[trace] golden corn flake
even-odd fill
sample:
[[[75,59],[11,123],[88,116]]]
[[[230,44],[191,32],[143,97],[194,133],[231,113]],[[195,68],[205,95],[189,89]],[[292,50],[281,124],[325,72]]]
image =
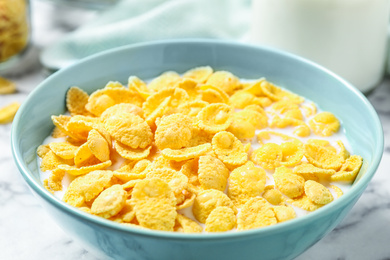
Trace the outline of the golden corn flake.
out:
[[[73,165],[73,160],[71,159],[64,159],[58,156],[52,151],[51,150],[47,152],[42,159],[40,167],[41,171],[48,171],[53,170],[56,168],[60,165],[64,165],[68,164],[69,165]]]
[[[162,111],[161,103],[165,100],[170,97],[169,102],[164,106],[164,110],[169,110],[169,108],[175,108],[184,103],[188,101],[189,97],[186,91],[180,88],[176,88],[172,87],[171,88],[163,89],[158,92],[155,93],[148,97],[144,103],[142,105],[142,110],[143,108],[145,118],[146,118],[153,114],[154,111],[158,109]]]
[[[305,124],[301,124],[297,126],[294,129],[293,133],[297,136],[302,137],[306,137],[310,136],[311,132],[310,128]]]
[[[235,113],[232,115],[233,119],[238,119],[250,122],[257,130],[262,129],[268,127],[268,120],[267,116],[257,111],[250,109],[245,109]]]
[[[13,82],[6,79],[2,77],[0,77],[0,94],[11,94],[16,92],[16,86]]]
[[[10,104],[2,107],[0,109],[0,124],[6,124],[12,122],[13,119],[20,106],[21,105],[17,102],[14,102]]]
[[[57,169],[53,169],[51,173],[48,180],[48,185],[52,191],[58,191],[62,190],[62,181],[65,175],[65,173],[63,170]]]
[[[130,180],[144,179],[146,176],[146,171],[147,167],[152,163],[148,160],[144,159],[139,161],[134,161],[130,163],[126,164],[117,170],[114,171],[114,176],[125,182],[132,181]]]
[[[229,197],[233,202],[235,206],[239,208],[243,205],[249,200],[254,197],[260,196],[263,192],[265,187],[266,179],[266,175],[265,171],[261,168],[255,167],[253,163],[249,161],[244,165],[237,168],[232,171],[229,177],[229,184],[227,193]]]
[[[213,150],[219,159],[226,164],[238,166],[244,164],[247,160],[247,154],[244,149],[244,147],[240,140],[237,139],[231,132],[222,131],[216,134],[215,134],[212,140],[212,146]]]
[[[263,103],[261,99],[252,94],[247,92],[244,90],[240,91],[238,91],[231,95],[228,102],[230,106],[231,106],[238,109],[244,109],[246,106],[251,105],[262,105]]]
[[[105,127],[112,137],[116,140],[134,149],[139,148],[145,148],[150,145],[152,141],[153,135],[149,126],[142,118],[133,114],[129,114],[125,116],[120,116],[112,117],[108,118],[105,122]]]
[[[320,204],[317,204],[311,200],[304,194],[302,196],[288,201],[290,203],[294,206],[295,206],[304,210],[312,212],[322,207],[324,205]]]
[[[152,94],[150,90],[147,86],[146,83],[137,77],[135,76],[130,76],[128,79],[128,87],[130,90],[134,90],[136,92],[145,100]]]
[[[266,186],[262,195],[262,197],[266,199],[270,204],[275,205],[279,205],[283,204],[285,200],[283,195],[279,190],[275,189],[273,185],[269,185],[271,186]]]
[[[93,129],[89,132],[89,133],[87,141],[88,147],[92,154],[98,159],[102,162],[108,161],[110,158],[110,146],[107,141],[97,130]]]
[[[223,206],[219,206],[214,209],[209,215],[206,220],[205,225],[205,231],[210,232],[225,232],[233,229],[236,225],[236,216],[233,210],[229,207]]]
[[[324,169],[316,167],[314,165],[307,163],[305,163],[294,167],[293,172],[296,174],[300,175],[306,180],[311,180],[318,181],[319,179],[323,179],[328,180],[335,172],[334,170],[330,169]]]
[[[85,107],[88,102],[89,96],[86,92],[81,89],[77,87],[72,87],[67,91],[66,98],[66,106],[71,115],[91,115],[91,113],[87,111]]]
[[[270,99],[274,101],[278,101],[282,99],[287,99],[295,103],[299,104],[303,102],[304,98],[290,92],[286,91],[279,87],[278,87],[267,81],[262,81],[260,85],[263,94],[270,98]]]
[[[216,104],[211,104],[205,107],[201,110],[197,116],[199,121],[198,126],[202,129],[208,132],[213,133],[217,133],[226,130],[230,125],[232,121],[231,114],[232,116],[232,108],[226,104],[220,103],[214,103]]]
[[[134,149],[117,141],[114,143],[114,147],[115,149],[121,157],[122,157],[129,160],[141,160],[146,158],[149,156],[152,146],[150,146],[146,148],[138,148]]]
[[[161,75],[155,78],[148,84],[148,88],[152,91],[156,92],[160,91],[164,89],[170,88],[175,86],[177,82],[181,80],[181,79],[180,75],[173,71],[168,71],[161,74]]]
[[[344,193],[343,192],[339,187],[335,185],[331,185],[330,188],[333,189],[334,193],[335,191],[336,198],[337,198],[341,197]]]
[[[200,87],[202,95],[202,100],[209,103],[228,103],[229,99],[229,95],[223,90],[215,86],[209,85],[202,85]]]
[[[208,105],[208,103],[204,101],[200,100],[195,101],[189,102],[180,105],[178,108],[178,112],[191,117],[196,117],[202,109]]]
[[[131,199],[135,206],[134,207],[137,220],[142,227],[145,227],[150,229],[168,231],[173,231],[177,214],[175,206],[176,204],[176,199],[168,184],[157,178],[152,178],[140,181],[135,185],[132,194],[132,199]]]
[[[118,214],[122,210],[125,205],[127,197],[127,193],[122,187],[122,186],[117,184],[110,187],[101,192],[97,198],[93,201],[91,208],[91,212],[96,215],[107,219]]]
[[[304,186],[305,182],[304,178],[300,176],[293,173],[291,169],[283,166],[276,168],[274,173],[273,175],[275,183],[276,188],[282,192],[284,194],[291,198],[295,198],[300,196],[303,194],[304,190]]]
[[[328,149],[318,145],[312,144],[305,144],[304,147],[305,152],[304,154],[306,158],[309,162],[315,166],[320,168],[337,170],[341,167],[344,162],[344,158],[340,156],[336,153],[331,150]]]
[[[317,204],[325,205],[333,201],[333,196],[329,190],[323,185],[315,181],[309,180],[305,182],[304,188],[306,196],[312,201]]]
[[[202,96],[202,94],[199,87],[197,82],[195,80],[191,79],[183,79],[176,83],[175,88],[180,88],[186,91],[188,95],[190,101],[200,100]]]
[[[193,147],[191,147],[179,149],[174,150],[174,149],[166,148],[160,152],[167,159],[175,161],[182,161],[195,158],[206,154],[212,148],[210,143],[206,143]]]
[[[363,162],[363,158],[357,155],[353,155],[347,159],[342,166],[340,170],[331,176],[331,180],[334,181],[340,181],[353,182],[359,172]]]
[[[142,119],[143,117],[143,110],[139,107],[135,105],[128,103],[122,103],[114,105],[113,106],[107,109],[102,113],[100,117],[102,121],[104,121],[111,117],[113,117],[119,115],[123,115],[127,114],[127,113],[136,115],[141,117]]]
[[[154,178],[158,178],[162,180],[169,185],[170,189],[172,190],[176,197],[177,198],[181,193],[182,195],[183,190],[187,188],[188,180],[187,176],[186,176],[182,173],[169,168],[158,168],[154,169],[150,169],[145,177],[149,179]]]
[[[37,155],[41,158],[42,158],[50,151],[50,147],[49,144],[45,144],[47,145],[40,145],[37,149]]]
[[[78,148],[78,147],[67,142],[53,142],[49,144],[49,148],[58,156],[64,159],[73,159]]]
[[[236,76],[231,73],[227,71],[216,71],[210,76],[206,82],[207,85],[211,85],[219,88],[226,92],[226,93],[230,95],[235,91],[233,90],[239,89],[241,85],[240,81]]]
[[[59,165],[58,168],[63,170],[67,172],[69,174],[74,176],[83,175],[85,174],[93,171],[106,169],[107,167],[111,166],[112,162],[109,160],[107,161],[95,164],[88,166],[83,166],[79,168],[74,166],[71,166],[64,164]]]
[[[283,142],[280,146],[282,150],[282,159],[280,163],[281,165],[290,167],[293,166],[300,164],[304,154],[303,147],[301,142],[291,141],[287,142]]]
[[[189,70],[187,71],[183,74],[183,78],[189,78],[194,80],[199,83],[205,83],[208,79],[213,73],[213,69],[209,66],[200,66],[202,67],[197,67]]]
[[[132,201],[136,204],[143,201],[151,198],[166,199],[169,201],[172,206],[176,206],[176,200],[175,196],[173,192],[167,183],[162,180],[158,178],[150,178],[148,179],[142,180],[136,183],[133,190],[132,195]]]
[[[238,210],[234,207],[233,203],[226,194],[218,190],[209,189],[200,192],[196,197],[193,206],[192,211],[195,217],[199,222],[204,223],[206,222],[207,218],[214,209],[221,206],[226,206],[232,209],[236,214]]]
[[[157,146],[160,150],[167,148],[175,149],[179,149],[188,146],[192,135],[192,128],[193,130],[192,119],[188,116],[179,113],[173,114],[168,116],[164,116],[158,124],[155,134],[155,141]]]
[[[193,189],[190,186],[186,188],[188,189],[183,190],[181,195],[179,196],[178,196],[180,200],[176,206],[177,211],[178,210],[188,208],[192,206],[196,197],[196,195]]]
[[[198,179],[200,184],[203,189],[214,189],[222,191],[226,189],[227,184],[227,180],[229,176],[229,171],[225,165],[218,159],[214,157],[209,155],[199,157],[198,175]]]
[[[289,206],[285,206],[281,205],[283,206],[276,206],[272,207],[273,212],[274,211],[276,219],[277,219],[278,223],[282,222],[296,218],[296,214],[293,208]]]
[[[259,148],[253,151],[251,156],[251,160],[255,163],[266,169],[270,169],[270,170],[274,169],[279,166],[280,166],[283,158],[283,151],[280,145],[273,143],[266,143]]]
[[[130,223],[135,217],[135,213],[134,206],[131,204],[131,200],[127,199],[123,207],[119,212],[119,213],[109,219],[111,220],[120,223]]]
[[[195,221],[181,214],[177,214],[176,219],[175,231],[183,233],[201,233],[203,230],[202,226],[201,226]]]
[[[111,181],[113,174],[111,171],[93,171],[85,175],[81,176],[74,179],[70,184],[65,193],[63,197],[64,202],[68,203],[72,206],[79,207],[83,206],[87,202],[88,202],[94,199],[107,187],[108,187]]]
[[[339,132],[338,131],[340,127],[340,123],[338,119],[332,113],[328,112],[321,112],[316,115],[309,121],[309,125],[310,127],[316,135],[323,136],[330,136],[337,132]]]
[[[98,160],[92,153],[88,146],[88,143],[85,143],[79,147],[78,148],[76,151],[74,158],[74,162],[77,167],[81,167],[87,165],[91,165],[91,161],[96,161]]]
[[[186,175],[189,181],[189,184],[195,186],[200,186],[200,184],[198,180],[198,158],[190,160],[189,160],[185,162],[185,164],[181,167],[180,171],[185,175]]]
[[[277,223],[277,220],[274,212],[269,204],[265,199],[260,197],[256,197],[249,200],[241,209],[237,217],[237,230],[241,231],[242,230],[246,230],[263,227],[273,225]]]

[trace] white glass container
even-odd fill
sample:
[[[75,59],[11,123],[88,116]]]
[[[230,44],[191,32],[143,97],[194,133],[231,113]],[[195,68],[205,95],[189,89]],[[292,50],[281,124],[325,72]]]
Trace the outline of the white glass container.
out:
[[[390,0],[253,0],[252,7],[251,41],[255,43],[276,47],[299,55],[314,61],[320,64],[346,79],[360,90],[365,93],[373,89],[383,78],[387,53],[387,40],[390,6]]]

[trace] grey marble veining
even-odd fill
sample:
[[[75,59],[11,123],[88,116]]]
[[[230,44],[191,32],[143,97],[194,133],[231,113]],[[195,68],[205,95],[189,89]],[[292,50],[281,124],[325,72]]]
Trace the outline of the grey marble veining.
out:
[[[10,134],[11,125],[0,125],[0,260],[22,260],[26,259],[35,260],[51,259],[56,260],[74,259],[93,260],[104,260],[94,256],[59,228],[44,210],[40,206],[19,174],[16,166],[13,161],[10,145]],[[319,259],[362,260],[381,260],[390,259],[390,172],[390,81],[388,77],[374,92],[370,94],[369,98],[380,116],[385,134],[385,151],[382,161],[376,174],[364,193],[345,220],[323,239],[296,259],[300,260]],[[76,26],[75,24],[64,24],[63,18],[57,17],[55,23],[46,23],[46,19],[53,19],[53,6],[43,2],[33,2],[33,11],[39,9],[39,17],[33,15],[33,21],[36,29],[33,34],[37,46],[33,51],[31,65],[23,70],[11,75],[12,79],[17,83],[18,92],[11,95],[0,95],[0,106],[15,101],[23,102],[26,97],[44,78],[43,70],[36,61],[41,48],[51,43]]]

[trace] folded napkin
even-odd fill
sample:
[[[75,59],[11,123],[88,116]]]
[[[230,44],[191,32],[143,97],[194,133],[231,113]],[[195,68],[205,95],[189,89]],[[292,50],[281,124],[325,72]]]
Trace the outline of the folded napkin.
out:
[[[208,38],[223,39],[244,40],[248,37],[250,13],[250,0],[130,0],[123,0],[116,5],[100,14],[93,20],[66,36],[57,43],[44,50],[41,56],[41,62],[49,69],[60,69],[80,59],[96,53],[116,47],[148,41],[177,38]]]

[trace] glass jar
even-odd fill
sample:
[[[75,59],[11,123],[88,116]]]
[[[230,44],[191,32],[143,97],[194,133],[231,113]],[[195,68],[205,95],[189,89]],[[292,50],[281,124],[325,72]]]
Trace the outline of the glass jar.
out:
[[[28,48],[30,40],[30,9],[28,0],[0,0],[0,70],[6,69],[15,64],[26,51]]]
[[[251,39],[254,43],[266,45],[282,49],[314,61],[329,69],[347,80],[364,93],[367,93],[380,83],[383,78],[387,53],[387,46],[390,0],[253,0],[252,13]]]

